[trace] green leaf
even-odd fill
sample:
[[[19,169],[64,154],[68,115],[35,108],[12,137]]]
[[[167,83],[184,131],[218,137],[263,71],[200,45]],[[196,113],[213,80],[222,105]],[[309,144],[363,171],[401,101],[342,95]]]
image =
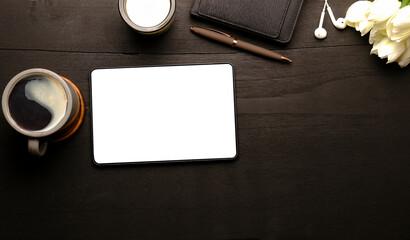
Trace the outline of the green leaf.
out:
[[[401,3],[400,9],[401,8],[402,8],[408,5],[410,5],[410,0],[402,0]]]

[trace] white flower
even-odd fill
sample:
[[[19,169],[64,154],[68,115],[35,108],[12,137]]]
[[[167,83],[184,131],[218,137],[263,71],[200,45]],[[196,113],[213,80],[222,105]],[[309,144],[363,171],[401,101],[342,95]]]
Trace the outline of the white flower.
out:
[[[399,42],[404,40],[410,36],[410,5],[402,8],[397,11],[388,21],[386,25],[387,35],[390,39],[395,41],[399,41]]]
[[[375,24],[379,24],[381,22],[386,21],[398,10],[400,6],[400,2],[397,0],[375,0],[374,2],[366,1],[358,1],[352,4],[347,11],[345,17],[347,25],[355,28],[356,30],[361,32],[361,36],[365,35],[373,28]],[[385,28],[385,26],[382,27]]]
[[[373,21],[368,21],[366,17],[366,13],[372,4],[372,2],[368,1],[358,1],[351,5],[347,11],[345,19],[348,26],[355,27],[356,30],[361,32],[362,37],[363,36],[368,33],[371,29],[373,27],[374,23]]]
[[[353,27],[358,31],[360,31],[362,36],[363,36],[370,32],[369,43],[374,45],[370,53],[377,55],[382,59],[387,58],[387,63],[397,62],[402,67],[406,67],[410,61],[410,5],[400,8],[401,4],[399,0],[374,0],[374,2],[366,1],[358,1],[352,4],[346,13],[346,22],[348,26]],[[405,1],[403,4],[406,5]]]
[[[410,38],[407,38],[406,45],[407,48],[406,49],[397,61],[400,67],[404,68],[405,67],[410,63]]]
[[[387,36],[386,30],[384,29],[378,30],[374,28],[370,31],[369,39],[369,43],[372,44],[376,44],[374,43],[378,42]]]
[[[357,31],[359,27],[359,23],[365,20],[366,20],[366,13],[372,4],[372,2],[368,1],[357,1],[350,6],[346,13],[345,19],[348,26],[353,27],[355,27]],[[357,28],[356,26],[357,23]]]
[[[382,59],[386,58],[388,59],[387,63],[391,63],[399,59],[403,53],[404,52],[406,51],[406,43],[404,42],[398,42],[390,40],[388,37],[384,37],[379,40],[375,42],[371,51],[371,54],[376,54]]]
[[[389,19],[400,7],[401,3],[397,0],[375,0],[372,4],[367,10],[365,14],[366,18],[366,20],[371,21],[383,21]]]

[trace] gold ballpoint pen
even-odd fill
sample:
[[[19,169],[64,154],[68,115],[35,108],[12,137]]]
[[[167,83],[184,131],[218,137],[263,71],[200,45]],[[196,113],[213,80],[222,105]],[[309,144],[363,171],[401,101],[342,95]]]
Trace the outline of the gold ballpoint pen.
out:
[[[196,26],[193,26],[189,28],[195,33],[204,37],[226,44],[231,46],[237,48],[259,55],[269,58],[281,61],[287,63],[291,63],[291,60],[279,54],[264,48],[236,39],[230,35],[225,33],[218,30]]]

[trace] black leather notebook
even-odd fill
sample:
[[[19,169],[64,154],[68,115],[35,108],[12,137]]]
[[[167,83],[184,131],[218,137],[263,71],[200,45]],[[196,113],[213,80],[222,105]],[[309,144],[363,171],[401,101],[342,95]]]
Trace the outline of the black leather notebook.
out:
[[[252,33],[261,35],[282,43],[289,42],[291,38],[303,1],[304,0],[261,0],[257,1],[247,0],[195,0],[190,13],[195,16],[225,24]]]

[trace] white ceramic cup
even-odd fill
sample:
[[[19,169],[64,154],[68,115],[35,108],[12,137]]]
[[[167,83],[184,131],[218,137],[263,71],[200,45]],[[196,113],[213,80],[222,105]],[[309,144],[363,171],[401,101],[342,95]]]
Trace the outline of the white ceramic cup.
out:
[[[74,83],[67,79],[49,70],[38,68],[33,68],[21,72],[12,78],[5,88],[2,97],[2,109],[6,120],[16,131],[28,137],[28,149],[29,153],[35,156],[41,156],[45,154],[47,147],[48,141],[58,141],[63,140],[72,135],[78,129],[82,122],[84,115],[84,101],[81,93]]]
[[[176,0],[119,0],[119,8],[120,14],[124,21],[132,28],[137,32],[144,35],[157,35],[162,33],[169,29],[173,22],[176,10]]]

